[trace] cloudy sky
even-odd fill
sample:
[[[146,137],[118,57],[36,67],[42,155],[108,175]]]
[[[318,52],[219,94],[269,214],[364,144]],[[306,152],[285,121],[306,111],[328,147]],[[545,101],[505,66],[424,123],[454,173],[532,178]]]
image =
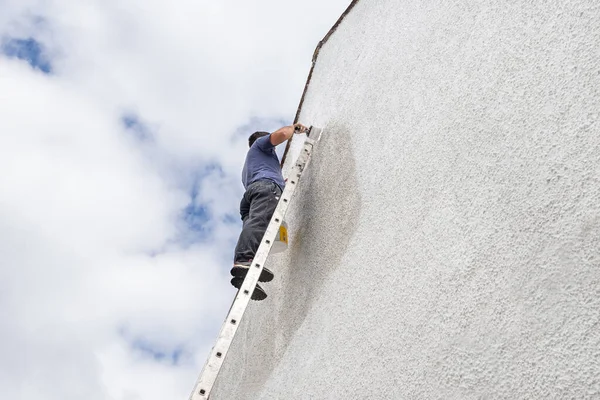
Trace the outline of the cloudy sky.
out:
[[[187,399],[236,290],[229,285],[228,273],[240,223],[237,208],[243,190],[239,179],[249,134],[257,129],[270,130],[292,122],[309,69],[314,48],[348,4],[349,0],[256,1],[154,0],[0,0],[0,398],[18,400],[146,400]]]

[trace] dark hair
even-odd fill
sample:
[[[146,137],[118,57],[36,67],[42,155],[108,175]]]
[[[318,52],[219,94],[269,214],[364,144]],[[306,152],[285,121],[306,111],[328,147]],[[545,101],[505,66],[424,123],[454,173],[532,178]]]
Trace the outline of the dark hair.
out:
[[[249,146],[250,147],[252,147],[253,143],[259,138],[265,136],[270,135],[270,132],[258,131],[251,134],[248,140]]]

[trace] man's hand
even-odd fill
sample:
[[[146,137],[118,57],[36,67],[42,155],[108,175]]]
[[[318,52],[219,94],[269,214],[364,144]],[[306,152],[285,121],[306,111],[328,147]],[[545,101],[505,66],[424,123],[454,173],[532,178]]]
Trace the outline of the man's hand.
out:
[[[288,126],[281,128],[270,135],[270,140],[273,145],[276,146],[288,140],[296,133],[303,133],[308,131],[308,128],[303,125],[298,123],[298,124]]]
[[[299,123],[298,123],[294,125],[293,124],[295,133],[304,133],[308,131],[308,128],[305,126]]]

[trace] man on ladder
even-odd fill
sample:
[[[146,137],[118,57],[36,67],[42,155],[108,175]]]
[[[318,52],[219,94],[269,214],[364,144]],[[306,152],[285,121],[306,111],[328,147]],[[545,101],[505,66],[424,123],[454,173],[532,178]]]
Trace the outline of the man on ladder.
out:
[[[274,244],[293,196],[303,174],[310,161],[314,147],[320,139],[323,129],[312,127],[308,129],[300,124],[282,128],[272,134],[257,132],[249,138],[250,149],[246,159],[242,178],[246,191],[241,203],[241,213],[244,225],[236,250],[232,283],[239,289],[208,358],[188,400],[208,400],[251,298],[257,300],[266,299],[266,293],[256,284],[260,281],[270,281],[274,276],[269,270],[263,276],[265,264]],[[286,181],[283,180],[274,147],[291,138],[294,133],[306,132],[307,136]],[[252,271],[248,268],[251,260]]]
[[[243,225],[235,250],[234,263],[231,273],[231,284],[239,290],[247,273],[283,191],[285,184],[282,174],[279,160],[275,151],[276,146],[290,139],[294,133],[305,133],[309,129],[301,124],[296,124],[282,128],[272,133],[258,131],[249,136],[249,148],[242,173],[242,182],[245,188],[245,192],[240,204],[240,212]],[[257,300],[263,300],[268,296],[258,283],[250,299]],[[264,267],[258,282],[270,282],[274,277],[273,273]]]

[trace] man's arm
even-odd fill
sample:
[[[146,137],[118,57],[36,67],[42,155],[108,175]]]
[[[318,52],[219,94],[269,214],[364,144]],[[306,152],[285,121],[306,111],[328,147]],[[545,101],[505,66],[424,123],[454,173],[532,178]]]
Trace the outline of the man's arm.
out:
[[[288,140],[292,137],[294,133],[303,133],[308,131],[308,128],[300,124],[296,124],[281,128],[274,132],[270,136],[270,141],[273,146],[276,146]]]

